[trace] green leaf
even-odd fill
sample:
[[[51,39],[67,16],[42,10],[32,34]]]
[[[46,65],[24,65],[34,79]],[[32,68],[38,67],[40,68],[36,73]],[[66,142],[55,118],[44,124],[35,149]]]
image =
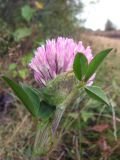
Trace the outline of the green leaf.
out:
[[[109,105],[109,102],[107,97],[103,90],[99,87],[97,86],[86,86],[85,89],[88,95],[92,98],[105,103],[108,105]]]
[[[37,106],[35,111],[39,118],[40,117],[42,119],[48,119],[54,112],[56,108],[54,107],[56,106],[52,106],[45,102],[40,100],[39,96],[39,92],[37,92],[37,90],[25,84],[22,84],[22,87],[29,96],[31,100],[34,104],[36,106]]]
[[[93,117],[93,113],[88,112],[84,111],[82,111],[81,114],[81,116],[84,122],[87,122],[89,118]]]
[[[34,14],[35,10],[28,5],[26,5],[22,7],[21,10],[21,14],[24,19],[28,22],[32,19]]]
[[[18,42],[24,38],[30,36],[32,32],[31,33],[31,29],[24,27],[23,28],[19,28],[16,30],[15,31],[13,34],[15,41]]]
[[[26,69],[22,69],[18,71],[20,77],[24,79],[28,76],[28,70]]]
[[[87,58],[83,55],[85,54],[79,53],[77,53],[74,60],[73,66],[73,70],[75,74],[75,75],[77,78],[78,79],[81,81],[86,72],[88,67],[88,63]]]
[[[90,63],[88,67],[88,69],[85,76],[85,80],[87,81],[95,72],[101,63],[108,54],[112,49],[113,48],[109,48],[109,49],[104,50],[97,54],[94,58]]]
[[[38,111],[37,107],[39,108],[40,106],[40,101],[38,102],[37,100],[37,104],[36,106],[36,102],[34,105],[33,99],[32,101],[30,94],[29,96],[24,89],[18,84],[10,79],[4,76],[3,77],[3,78],[12,89],[16,95],[23,103],[28,110],[32,115],[36,117],[37,116],[36,111],[37,109]]]
[[[29,86],[24,84],[21,84],[22,89],[25,91],[29,98],[34,107],[33,108],[32,107],[33,111],[37,117],[39,117],[39,113],[40,103],[40,99],[38,95],[32,88],[32,87]]]
[[[49,105],[47,102],[43,101],[40,103],[39,114],[39,115],[42,119],[45,118],[43,119],[48,119],[55,113],[56,107],[52,105]]]
[[[33,54],[32,53],[29,53],[25,54],[23,57],[22,55],[21,61],[24,67],[25,66],[26,68],[27,65],[31,60],[33,56]]]
[[[16,63],[11,63],[9,66],[9,70],[11,71],[16,69],[17,65]]]
[[[54,106],[50,106],[50,105],[40,100],[39,95],[32,87],[25,85],[20,85],[15,82],[4,76],[3,77],[3,78],[12,89],[16,95],[23,103],[27,109],[34,117],[44,119],[48,119],[54,112],[56,108]]]

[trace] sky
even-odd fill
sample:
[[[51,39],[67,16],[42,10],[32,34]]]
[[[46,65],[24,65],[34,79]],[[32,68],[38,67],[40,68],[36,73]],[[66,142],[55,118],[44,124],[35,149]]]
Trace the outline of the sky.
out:
[[[84,13],[82,14],[82,18],[83,18],[87,19],[85,23],[85,27],[90,28],[94,30],[95,30],[99,29],[104,30],[106,21],[107,21],[107,19],[111,20],[115,25],[117,29],[120,29],[120,0],[99,0],[99,2],[95,4],[89,4],[90,0],[83,0],[83,1],[85,4]]]

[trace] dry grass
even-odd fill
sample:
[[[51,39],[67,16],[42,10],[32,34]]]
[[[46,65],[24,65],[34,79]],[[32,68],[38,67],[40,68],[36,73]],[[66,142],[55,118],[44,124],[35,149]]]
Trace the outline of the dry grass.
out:
[[[109,38],[100,36],[96,36],[88,34],[89,35],[83,35],[82,38],[83,36],[83,41],[86,43],[91,45],[94,51],[98,50],[96,51],[102,50],[108,48],[114,48],[112,49],[116,50],[117,56],[120,56],[120,40],[118,39]]]
[[[113,48],[113,50],[110,54],[106,59],[104,64],[106,64],[101,66],[103,66],[100,70],[100,72],[102,68],[103,69],[102,72],[104,73],[106,70],[106,73],[102,75],[105,76],[109,76],[106,78],[110,81],[117,80],[117,82],[120,86],[119,78],[120,80],[120,71],[119,73],[120,69],[120,41],[119,39],[115,39],[111,38],[103,37],[91,35],[87,34],[89,35],[83,35],[82,38],[83,36],[83,41],[86,45],[90,45],[93,51],[93,55],[95,52],[95,54],[101,51],[102,50],[109,48]],[[103,78],[104,80],[104,77]]]

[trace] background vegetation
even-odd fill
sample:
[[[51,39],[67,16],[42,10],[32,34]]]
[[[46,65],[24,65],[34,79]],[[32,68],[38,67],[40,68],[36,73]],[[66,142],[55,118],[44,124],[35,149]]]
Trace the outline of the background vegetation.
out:
[[[19,81],[20,80],[28,84],[37,85],[34,81],[33,76],[29,73],[28,64],[33,54],[34,49],[41,44],[43,44],[46,39],[61,36],[70,36],[77,40],[83,40],[84,44],[92,46],[93,52],[95,54],[104,49],[112,47],[114,48],[113,52],[107,59],[101,67],[98,73],[97,78],[95,83],[101,85],[106,92],[114,108],[108,108],[94,101],[92,101],[87,98],[83,101],[82,105],[87,107],[81,111],[81,119],[76,119],[76,114],[78,110],[74,111],[73,114],[69,115],[74,120],[72,125],[62,138],[59,144],[52,149],[48,155],[51,160],[81,160],[96,160],[101,159],[108,160],[106,159],[115,160],[120,159],[120,155],[119,151],[120,147],[120,118],[120,110],[119,106],[120,102],[119,95],[120,89],[120,75],[119,71],[120,69],[119,62],[120,54],[119,39],[102,37],[104,36],[108,36],[112,33],[104,32],[101,37],[101,32],[99,33],[89,32],[81,27],[83,20],[79,21],[76,17],[76,15],[82,13],[84,5],[81,1],[68,0],[36,0],[38,1],[30,0],[0,0],[0,76],[4,74]],[[32,147],[34,142],[35,132],[35,127],[32,118],[24,108],[18,99],[14,96],[9,88],[0,79],[0,160],[33,160],[32,153]],[[36,160],[43,158],[37,157]]]

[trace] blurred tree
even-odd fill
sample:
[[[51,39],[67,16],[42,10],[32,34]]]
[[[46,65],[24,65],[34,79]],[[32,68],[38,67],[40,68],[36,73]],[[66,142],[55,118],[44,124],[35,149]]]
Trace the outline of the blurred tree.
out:
[[[44,8],[43,9],[39,11],[38,18],[40,21],[42,23],[44,36],[52,37],[54,36],[65,35],[69,36],[70,35],[75,35],[75,29],[78,25],[78,20],[76,17],[77,13],[79,13],[81,12],[83,8],[83,4],[82,4],[81,0],[43,0],[39,2],[41,2],[44,4]],[[80,22],[79,23],[80,25]]]
[[[50,37],[61,35],[75,35],[75,29],[81,22],[77,19],[76,14],[82,12],[83,6],[82,0],[4,0],[0,0],[0,17],[2,17],[7,24],[12,27],[13,30],[20,26],[29,25],[25,22],[24,24],[23,18],[21,15],[21,8],[26,5],[30,5],[31,7],[36,8],[37,11],[35,15],[32,20],[31,22],[30,20],[29,27],[33,24],[39,24],[38,26],[38,30],[42,31],[42,34],[45,38]]]
[[[78,19],[76,15],[79,13],[79,17],[80,17],[80,13],[82,12],[83,6],[82,0],[0,0],[0,23],[1,27],[0,32],[0,36],[3,37],[1,42],[1,39],[0,42],[0,50],[1,54],[7,53],[9,52],[9,48],[11,45],[14,46],[18,43],[20,44],[21,48],[27,48],[31,49],[32,47],[30,46],[38,45],[38,42],[42,41],[43,42],[48,38],[50,38],[60,36],[71,36],[75,38],[76,38],[76,34],[77,32],[77,36],[79,31],[81,31],[80,24],[83,23],[80,18]],[[4,50],[3,48],[4,45]]]
[[[108,19],[105,25],[105,31],[109,31],[116,30],[116,28],[112,21]]]
[[[0,0],[0,17],[9,25],[7,26],[16,27],[17,23],[19,23],[23,20],[22,19],[20,15],[22,5],[26,2],[28,1],[25,0]]]

